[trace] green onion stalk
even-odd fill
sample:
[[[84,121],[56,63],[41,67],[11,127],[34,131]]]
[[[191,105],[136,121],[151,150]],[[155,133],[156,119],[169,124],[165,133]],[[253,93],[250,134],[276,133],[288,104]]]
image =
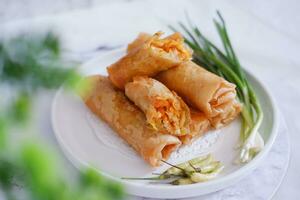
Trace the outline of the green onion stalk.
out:
[[[160,174],[154,174],[158,176],[137,178],[133,177],[124,177],[121,179],[132,180],[150,180],[154,181],[169,180],[171,179],[171,182],[166,182],[173,185],[184,185],[191,184],[208,181],[213,179],[217,177],[224,169],[224,165],[219,161],[214,160],[211,154],[207,154],[209,155],[197,157],[191,160],[176,165],[166,162],[168,161],[160,160],[171,167],[166,170]]]
[[[259,100],[256,95],[242,68],[230,41],[224,20],[219,11],[217,11],[218,19],[214,19],[214,23],[223,46],[223,51],[212,42],[204,36],[196,26],[192,25],[191,20],[187,16],[188,26],[184,25],[183,23],[179,23],[180,28],[183,30],[186,44],[194,51],[193,57],[193,61],[213,73],[218,75],[235,84],[237,93],[237,99],[243,106],[241,114],[241,120],[240,143],[238,146],[240,153],[237,162],[240,163],[246,163],[253,159],[258,152],[263,148],[264,142],[259,132],[259,128],[261,125],[263,118],[263,114]],[[172,30],[176,31],[178,30],[171,26]]]

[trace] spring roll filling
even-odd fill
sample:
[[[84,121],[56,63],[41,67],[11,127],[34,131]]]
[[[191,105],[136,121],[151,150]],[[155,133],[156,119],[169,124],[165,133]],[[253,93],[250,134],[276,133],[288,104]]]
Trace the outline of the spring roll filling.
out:
[[[191,57],[191,52],[188,47],[184,44],[183,39],[179,33],[176,33],[168,37],[161,39],[160,40],[160,36],[164,33],[160,32],[159,32],[154,34],[154,37],[151,38],[149,42],[149,46],[155,51],[156,51],[161,54],[166,54],[170,57],[175,59],[178,58],[183,61],[188,61]]]
[[[149,118],[150,123],[154,129],[158,130],[158,127],[162,125],[165,129],[178,135],[179,134],[185,134],[185,130],[181,130],[180,127],[184,126],[184,118],[180,113],[180,105],[170,99],[162,99],[158,97],[157,97],[153,99],[153,105],[155,110]]]

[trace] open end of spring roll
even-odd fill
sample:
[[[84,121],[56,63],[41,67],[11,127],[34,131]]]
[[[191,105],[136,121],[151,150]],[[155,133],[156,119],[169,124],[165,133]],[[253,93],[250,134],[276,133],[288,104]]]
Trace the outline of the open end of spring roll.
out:
[[[85,78],[92,86],[82,98],[84,99],[85,103],[90,110],[114,129],[120,137],[121,137],[131,146],[152,166],[157,166],[161,164],[161,159],[167,160],[172,152],[181,144],[180,140],[175,136],[164,134],[160,134],[148,126],[146,120],[145,115],[133,104],[127,99],[124,93],[116,89],[111,83],[107,77],[97,75]]]
[[[213,126],[216,128],[220,128],[223,126],[228,124],[232,121],[238,116],[242,109],[242,107],[240,103],[235,100],[231,102],[231,106],[225,105],[222,106],[227,108],[227,110],[219,114],[214,117],[211,118],[211,123],[215,125]],[[221,106],[220,106],[221,108],[223,107]],[[225,110],[225,108],[223,109]]]
[[[179,66],[160,73],[156,78],[170,89],[175,91],[179,95],[184,98],[187,103],[200,111],[204,112],[210,121],[213,127],[218,128],[223,126],[227,124],[235,118],[239,114],[240,110],[240,104],[236,100],[236,94],[235,85],[216,75],[208,71],[194,63],[190,61],[180,64]]]
[[[190,130],[190,134],[185,135],[181,136],[178,137],[184,145],[190,144],[191,143],[198,138],[204,135],[210,128],[210,123],[204,113],[197,111],[193,110],[195,109],[190,109],[191,117]]]
[[[172,135],[160,134],[155,137],[151,138],[146,142],[144,143],[145,147],[144,146],[144,151],[142,151],[142,155],[152,166],[158,166],[161,164],[161,160],[166,160],[170,157],[171,153],[175,151],[181,144],[180,140],[174,136],[170,137]]]
[[[158,81],[151,78],[145,77],[135,77],[132,82],[126,84],[125,89],[126,96],[136,104],[145,114],[148,122],[152,128],[162,133],[168,133],[174,135],[184,135],[189,133],[190,115],[189,108],[184,102],[175,92],[171,92],[168,88]]]
[[[161,38],[162,32],[159,32],[145,40],[145,34],[138,36],[144,38],[138,39],[129,46],[130,52],[115,63],[109,66],[107,69],[110,79],[114,85],[120,89],[124,89],[125,83],[132,81],[133,76],[153,76],[160,72],[168,69],[178,65],[183,62],[191,59],[191,50],[183,43],[183,37],[179,33],[175,33],[165,38]],[[139,47],[135,47],[138,43]]]
[[[180,33],[178,32],[175,33],[167,37],[160,39],[160,38],[163,33],[161,32],[156,32],[153,37],[146,41],[146,45],[148,43],[151,48],[161,54],[164,54],[169,57],[181,61],[186,61],[190,60],[192,51],[184,44],[184,40]]]

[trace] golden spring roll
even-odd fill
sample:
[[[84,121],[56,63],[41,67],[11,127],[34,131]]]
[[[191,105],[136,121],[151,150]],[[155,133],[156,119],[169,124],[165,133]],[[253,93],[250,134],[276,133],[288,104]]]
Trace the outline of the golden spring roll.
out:
[[[194,109],[190,109],[191,117],[190,130],[190,134],[188,134],[181,136],[178,137],[184,145],[190,144],[191,143],[198,138],[204,135],[210,128],[210,123],[208,119],[203,112],[195,111]]]
[[[111,83],[107,77],[97,75],[86,78],[94,86],[83,97],[85,103],[90,110],[114,129],[120,137],[121,137],[131,146],[152,166],[156,166],[160,165],[160,160],[162,159],[167,160],[172,152],[181,144],[180,140],[174,136],[166,134],[160,134],[147,126],[145,115],[133,104],[127,99],[124,93],[116,89]]]
[[[120,89],[124,89],[126,83],[132,81],[133,76],[153,76],[160,72],[168,69],[178,65],[183,62],[191,59],[191,50],[184,45],[183,38],[179,33],[175,33],[168,37],[161,39],[162,32],[158,32],[152,36],[143,43],[137,48],[135,48],[115,63],[109,66],[107,69],[110,79],[114,85]]]
[[[147,77],[143,77],[139,76],[133,78],[133,82],[127,83],[125,87],[125,92],[126,96],[138,106],[145,114],[148,122],[153,128],[161,133],[167,133],[178,136],[181,135],[189,134],[190,114],[188,106],[185,103],[175,92],[171,92],[168,88],[158,81],[154,79]]]
[[[241,110],[241,106],[236,100],[236,94],[235,85],[216,75],[210,72],[199,66],[191,61],[188,61],[176,67],[160,73],[156,78],[170,89],[175,91],[179,95],[190,105],[195,108],[196,108],[205,113],[213,127],[218,128],[222,127],[230,122],[239,114]]]

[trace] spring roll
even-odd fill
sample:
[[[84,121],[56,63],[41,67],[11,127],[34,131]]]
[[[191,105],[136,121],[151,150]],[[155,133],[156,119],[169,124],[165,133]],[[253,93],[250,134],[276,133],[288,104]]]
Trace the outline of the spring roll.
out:
[[[137,48],[135,48],[115,63],[109,66],[107,69],[110,79],[115,86],[120,89],[124,89],[126,83],[132,81],[133,76],[153,76],[160,72],[176,66],[183,62],[191,59],[191,50],[184,45],[183,38],[179,33],[175,33],[168,37],[161,39],[162,32],[158,32],[152,36],[143,43]]]
[[[208,119],[205,115],[204,113],[197,111],[193,109],[190,109],[191,118],[190,129],[190,134],[187,134],[182,136],[178,136],[178,137],[184,145],[187,145],[191,143],[195,140],[204,135],[210,128],[210,123]]]
[[[86,80],[91,83],[92,87],[83,97],[84,102],[90,110],[114,129],[121,138],[122,138],[140,154],[146,162],[147,162],[152,166],[159,166],[161,159],[167,160],[172,152],[181,144],[180,140],[176,137],[168,134],[161,134],[149,127],[147,124],[145,116],[138,108],[127,99],[123,92],[116,89],[111,83],[107,77],[97,75],[86,78]]]
[[[188,61],[176,67],[160,73],[156,78],[170,89],[173,90],[185,100],[188,104],[202,112],[204,112],[207,117],[214,128],[219,128],[229,123],[240,113],[241,109],[241,105],[237,102],[236,98],[236,94],[235,85],[216,75],[210,72],[199,66],[191,61]]]
[[[190,114],[188,106],[185,103],[175,92],[171,92],[168,88],[158,81],[151,78],[138,76],[140,77],[134,77],[133,82],[127,83],[125,87],[125,92],[127,97],[137,105],[145,114],[148,122],[153,128],[161,133],[167,133],[178,136],[181,135],[189,134]]]

